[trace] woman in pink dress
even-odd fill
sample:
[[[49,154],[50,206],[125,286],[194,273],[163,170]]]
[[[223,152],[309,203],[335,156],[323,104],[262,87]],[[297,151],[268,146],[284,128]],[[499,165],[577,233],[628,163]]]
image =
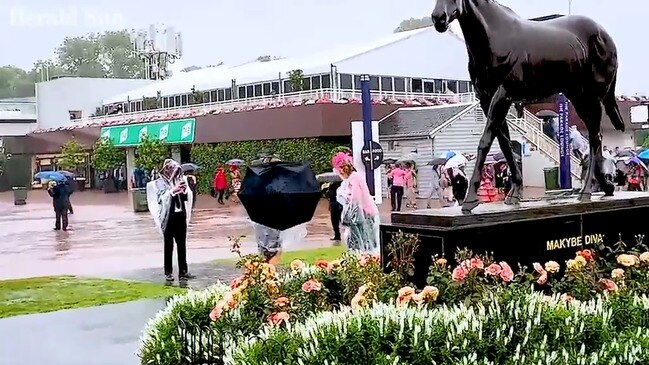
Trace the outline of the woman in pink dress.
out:
[[[401,210],[401,205],[403,200],[404,192],[409,174],[410,173],[399,165],[396,165],[387,175],[388,179],[392,179],[392,185],[390,188],[390,195],[391,207],[393,212],[397,212]]]

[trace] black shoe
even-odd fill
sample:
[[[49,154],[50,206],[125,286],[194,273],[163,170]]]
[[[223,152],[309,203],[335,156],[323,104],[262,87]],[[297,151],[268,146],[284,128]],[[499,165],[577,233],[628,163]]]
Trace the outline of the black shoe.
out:
[[[52,229],[55,231],[58,231],[62,229],[60,228],[56,227]]]
[[[173,274],[166,274],[165,277],[165,281],[169,282],[173,282],[175,280]]]
[[[340,241],[341,239],[341,238],[337,236],[335,237],[334,237],[330,240],[333,241]]]
[[[179,274],[179,279],[187,280],[191,279],[195,279],[196,277],[196,276],[189,273]]]

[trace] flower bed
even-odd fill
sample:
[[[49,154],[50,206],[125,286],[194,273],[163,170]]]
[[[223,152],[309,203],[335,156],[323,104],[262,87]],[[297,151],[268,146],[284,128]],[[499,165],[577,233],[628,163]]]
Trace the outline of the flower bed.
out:
[[[564,265],[554,262],[536,263],[530,272],[524,268],[515,270],[507,263],[458,251],[456,264],[452,267],[443,259],[436,260],[430,270],[429,285],[419,291],[407,284],[412,258],[391,261],[392,274],[384,274],[376,257],[366,255],[356,256],[348,254],[333,262],[317,261],[313,266],[294,260],[289,272],[283,273],[253,257],[246,257],[239,263],[244,274],[228,285],[218,284],[209,289],[176,298],[146,326],[140,351],[142,364],[287,364],[360,363],[386,364],[477,363],[481,364],[568,363],[607,364],[612,363],[649,364],[649,301],[645,296],[649,291],[649,252],[619,248],[613,253],[598,255],[585,249]],[[415,243],[414,237],[401,237]]]

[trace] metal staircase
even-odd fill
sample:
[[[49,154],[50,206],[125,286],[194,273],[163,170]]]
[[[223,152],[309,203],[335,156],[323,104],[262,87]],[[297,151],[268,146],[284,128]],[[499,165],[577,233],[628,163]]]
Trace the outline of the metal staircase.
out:
[[[509,125],[519,131],[525,139],[538,148],[538,150],[548,157],[553,161],[558,164],[560,154],[559,145],[552,139],[547,136],[543,131],[543,122],[526,109],[523,118],[518,118],[516,110],[512,108],[507,117]],[[580,179],[582,169],[580,165],[580,160],[571,155],[571,172],[574,178]]]

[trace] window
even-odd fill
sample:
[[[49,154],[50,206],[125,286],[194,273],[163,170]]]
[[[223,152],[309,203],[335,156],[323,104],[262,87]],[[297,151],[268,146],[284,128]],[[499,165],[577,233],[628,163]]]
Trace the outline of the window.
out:
[[[465,93],[469,92],[469,82],[465,81],[460,81],[459,84],[459,93]]]
[[[269,83],[264,83],[263,86],[263,95],[271,95],[271,84]]]
[[[424,84],[424,88],[423,86],[424,91],[422,92],[427,93],[434,93],[435,91],[435,82],[431,81],[425,81]]]
[[[414,92],[421,93],[423,90],[423,84],[421,79],[411,79],[411,91]]]
[[[321,80],[320,76],[314,76],[312,77],[311,78],[311,89],[316,90],[321,88]]]
[[[435,80],[435,92],[437,93],[441,93],[445,92],[443,85],[443,80]]]
[[[142,109],[142,101],[139,101],[135,102],[135,111],[141,111]]]
[[[451,92],[456,93],[458,92],[458,81],[452,80],[454,81],[447,81],[448,88]]]
[[[182,94],[181,101],[181,105],[186,106],[184,105],[188,105],[188,96],[189,95],[185,94],[183,96]]]
[[[352,80],[353,82],[352,76],[347,74],[341,74],[340,77],[340,89],[346,90],[350,90],[353,89],[353,85]]]
[[[70,110],[69,113],[70,120],[74,120],[81,119],[82,115],[82,112],[79,110]]]
[[[371,76],[370,79],[369,84],[370,82],[370,90],[376,90],[376,91],[380,90],[379,83],[379,77],[373,76]]]
[[[225,98],[226,102],[228,100],[232,100],[232,89],[225,89]]]
[[[254,96],[254,86],[252,85],[248,85],[246,88],[246,98],[250,98]]]
[[[162,98],[163,108],[168,108],[169,106],[169,98],[165,97]]]
[[[361,90],[361,85],[360,76],[358,75],[354,75],[354,89],[357,90]]]
[[[304,78],[303,81],[303,90],[311,90],[311,82],[310,78]]]
[[[403,78],[394,78],[394,91],[401,92],[405,92],[405,79]]]
[[[381,90],[386,91],[393,91],[393,81],[391,77],[381,77]]]
[[[331,88],[331,78],[329,74],[325,75],[322,75],[321,78],[321,86],[323,89],[327,89]]]
[[[175,98],[173,97],[169,97],[169,107],[175,107],[176,103],[175,105]]]
[[[284,91],[285,93],[289,93],[293,91],[292,89],[292,85],[290,80],[284,80]]]
[[[218,90],[212,90],[214,91],[210,91],[210,96],[209,100],[210,102],[214,102],[218,100]]]
[[[223,89],[219,89],[217,92],[217,101],[224,101],[225,99],[225,90]]]
[[[274,95],[278,94],[280,93],[279,82],[272,82],[271,85],[271,94]]]
[[[240,99],[242,99],[246,98],[246,88],[243,86],[239,86],[238,89],[237,97]]]
[[[254,93],[255,97],[259,97],[262,96],[262,84],[257,84],[255,85],[254,86]]]
[[[201,102],[206,103],[210,102],[210,92],[204,92],[203,95],[203,101]]]

